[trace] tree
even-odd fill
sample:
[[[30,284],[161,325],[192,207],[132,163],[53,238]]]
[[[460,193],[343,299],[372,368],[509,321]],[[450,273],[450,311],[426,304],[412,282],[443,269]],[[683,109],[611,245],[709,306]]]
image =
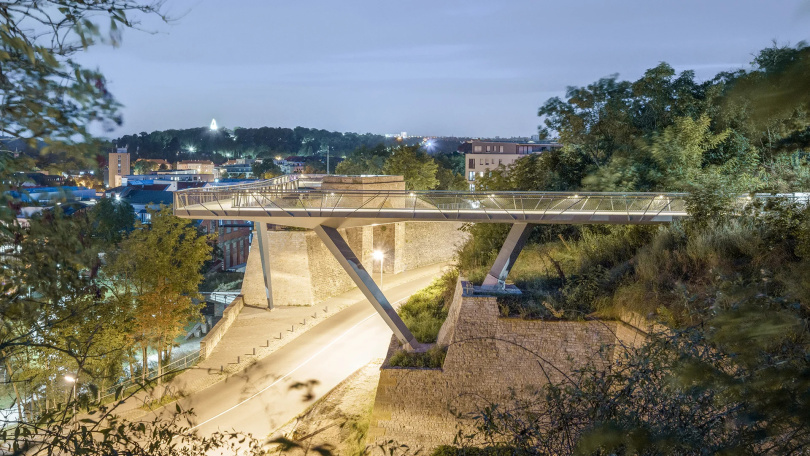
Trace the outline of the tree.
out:
[[[406,187],[409,190],[430,190],[435,188],[440,184],[436,176],[439,167],[434,160],[418,146],[404,146],[393,147],[391,155],[385,162],[382,170],[384,174],[404,176]]]
[[[89,212],[93,228],[92,230],[93,236],[108,244],[115,244],[119,243],[124,235],[133,230],[136,220],[135,214],[132,205],[127,202],[109,198],[102,198],[98,202]]]
[[[157,163],[149,160],[143,159],[139,159],[134,163],[133,168],[135,174],[142,175],[149,174],[149,173],[158,169],[160,165]]]
[[[66,218],[58,206],[32,221],[29,227],[19,225],[15,213],[23,204],[9,189],[21,183],[18,172],[38,168],[55,171],[93,168],[102,143],[92,136],[93,126],[111,127],[121,122],[117,103],[108,91],[102,73],[82,67],[75,55],[98,41],[119,45],[122,29],[132,28],[143,15],[161,15],[161,1],[110,0],[82,2],[62,0],[13,0],[0,3],[0,136],[6,138],[0,144],[0,263],[0,362],[6,369],[3,382],[15,389],[19,416],[16,423],[3,422],[0,429],[4,450],[16,454],[174,454],[180,446],[193,455],[226,445],[227,435],[205,440],[174,422],[133,423],[114,418],[113,410],[88,399],[88,393],[98,392],[104,380],[118,379],[116,368],[120,371],[124,329],[117,325],[125,323],[128,309],[112,306],[98,277],[102,263],[92,224],[81,210]],[[80,375],[78,397],[71,395],[65,400],[63,374]],[[81,423],[73,423],[72,409],[76,406],[97,409],[97,413]],[[7,145],[22,143],[28,146],[19,156]]]
[[[391,156],[391,152],[381,143],[373,147],[369,147],[364,145],[347,154],[346,159],[339,163],[335,168],[335,173],[347,175],[378,175],[383,173],[383,167],[387,159]]]
[[[449,169],[439,166],[436,175],[438,182],[436,189],[441,190],[446,190],[465,191],[469,190],[469,185],[463,175],[452,171]]]
[[[208,236],[199,234],[191,221],[174,216],[170,207],[163,206],[160,210],[149,210],[150,225],[140,225],[121,242],[121,250],[114,259],[113,273],[117,279],[123,281],[121,293],[130,295],[135,299],[133,321],[135,338],[139,341],[143,354],[144,371],[148,370],[146,363],[147,349],[154,348],[158,353],[158,379],[162,374],[163,362],[171,357],[174,339],[181,334],[185,325],[199,317],[199,306],[193,302],[203,277],[201,269],[211,252]]]
[[[256,161],[251,165],[252,171],[254,176],[260,178],[267,179],[275,177],[281,175],[282,173],[281,169],[274,163],[272,159],[267,158],[260,161]]]

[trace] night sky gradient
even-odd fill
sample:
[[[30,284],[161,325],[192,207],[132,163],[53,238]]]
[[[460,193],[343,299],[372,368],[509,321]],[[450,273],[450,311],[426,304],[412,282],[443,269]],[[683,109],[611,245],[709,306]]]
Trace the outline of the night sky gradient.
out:
[[[167,25],[150,19],[140,26],[154,33],[126,32],[122,48],[96,47],[79,60],[106,73],[112,93],[124,104],[124,126],[106,135],[111,137],[145,131],[206,126],[214,116],[223,127],[298,126],[357,132],[501,137],[535,135],[538,124],[537,109],[548,97],[564,95],[566,86],[587,84],[614,72],[631,81],[663,60],[679,71],[692,68],[702,81],[721,71],[748,67],[754,53],[772,43],[791,44],[810,38],[810,4],[805,0],[570,0],[562,1],[326,0],[171,0],[165,7],[176,20]]]

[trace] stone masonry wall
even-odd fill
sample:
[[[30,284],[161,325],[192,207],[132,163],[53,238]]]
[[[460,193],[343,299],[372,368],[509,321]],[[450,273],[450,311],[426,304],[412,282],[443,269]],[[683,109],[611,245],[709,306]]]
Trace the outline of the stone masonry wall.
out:
[[[313,305],[323,300],[352,289],[355,285],[326,247],[313,231],[269,231],[268,242],[270,251],[271,279],[274,305]],[[466,238],[467,234],[458,230],[460,224],[452,222],[399,222],[387,224],[343,229],[339,230],[367,270],[373,274],[379,273],[380,262],[373,259],[372,252],[379,249],[386,255],[383,264],[385,273],[397,273],[441,262],[453,260],[458,247]],[[255,234],[248,258],[242,291],[247,305],[266,306],[263,277]]]
[[[449,347],[443,369],[416,369],[394,368],[383,365],[368,437],[368,443],[392,440],[429,451],[439,445],[452,443],[460,425],[469,425],[469,421],[459,423],[452,411],[469,414],[490,403],[509,403],[512,389],[516,393],[537,391],[550,381],[557,382],[566,374],[590,361],[606,364],[613,361],[616,337],[637,340],[639,333],[620,322],[610,321],[530,321],[500,317],[495,296],[460,296],[463,288],[459,285],[447,319],[439,335],[439,343]],[[391,354],[396,343],[392,340]]]
[[[401,264],[402,270],[408,270],[453,259],[461,246],[468,239],[469,234],[458,229],[463,225],[459,222],[401,222],[404,227],[404,238],[401,249]]]
[[[246,267],[241,290],[244,300],[244,304],[253,306],[267,307],[266,295],[260,257],[258,253],[258,240],[254,234],[248,255]]]
[[[329,297],[337,295],[349,290],[355,286],[350,278],[317,235],[313,231],[301,232],[306,238],[306,250],[309,261],[308,277],[296,284],[289,284],[289,286],[312,288],[312,301],[306,305],[313,305]],[[360,259],[365,262],[359,252],[367,250],[362,243],[369,238],[361,233],[363,228],[339,229],[340,234],[346,239],[350,247]],[[271,272],[275,275],[275,269]]]

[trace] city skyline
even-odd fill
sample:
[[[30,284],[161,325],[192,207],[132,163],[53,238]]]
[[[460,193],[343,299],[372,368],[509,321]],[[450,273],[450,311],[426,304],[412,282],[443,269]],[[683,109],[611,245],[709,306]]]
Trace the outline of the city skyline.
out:
[[[140,26],[149,32],[127,31],[120,48],[94,47],[79,60],[104,72],[112,92],[123,104],[124,126],[103,134],[109,137],[159,130],[205,127],[214,117],[222,127],[303,127],[377,134],[402,132],[435,136],[507,137],[534,135],[540,122],[536,111],[549,97],[563,96],[567,86],[585,85],[611,74],[633,81],[663,60],[679,71],[694,69],[698,80],[708,80],[720,71],[748,68],[754,53],[774,43],[793,45],[806,38],[807,3],[800,0],[784,1],[778,9],[759,2],[682,2],[666,5],[648,5],[640,0],[608,5],[582,1],[562,5],[518,0],[496,5],[478,1],[433,3],[418,1],[401,6],[354,1],[335,4],[320,0],[301,5],[241,1],[226,8],[208,0],[168,2],[169,24],[152,19]]]

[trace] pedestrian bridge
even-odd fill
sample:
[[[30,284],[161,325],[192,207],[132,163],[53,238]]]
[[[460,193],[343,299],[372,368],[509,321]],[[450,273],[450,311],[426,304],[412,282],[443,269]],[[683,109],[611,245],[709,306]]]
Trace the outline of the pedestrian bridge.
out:
[[[482,223],[581,224],[645,224],[668,223],[687,216],[684,193],[493,192],[335,190],[305,189],[302,185],[318,181],[305,175],[296,186],[274,184],[271,180],[235,186],[183,190],[175,193],[174,210],[179,217],[198,219],[235,219],[314,229],[317,225],[341,228],[406,221],[456,221]]]
[[[351,227],[408,221],[492,223],[511,223],[512,227],[490,271],[482,283],[482,289],[504,292],[506,278],[536,224],[654,224],[669,223],[688,216],[684,193],[483,192],[321,189],[322,175],[290,175],[277,178],[236,185],[183,190],[174,193],[174,212],[178,217],[197,219],[249,220],[255,223],[269,309],[273,307],[270,276],[267,223],[313,229],[340,264],[390,327],[403,346],[418,350],[420,346],[337,229]],[[741,209],[755,198],[772,198],[771,194],[739,197],[735,204]],[[807,201],[807,195],[777,195]]]

